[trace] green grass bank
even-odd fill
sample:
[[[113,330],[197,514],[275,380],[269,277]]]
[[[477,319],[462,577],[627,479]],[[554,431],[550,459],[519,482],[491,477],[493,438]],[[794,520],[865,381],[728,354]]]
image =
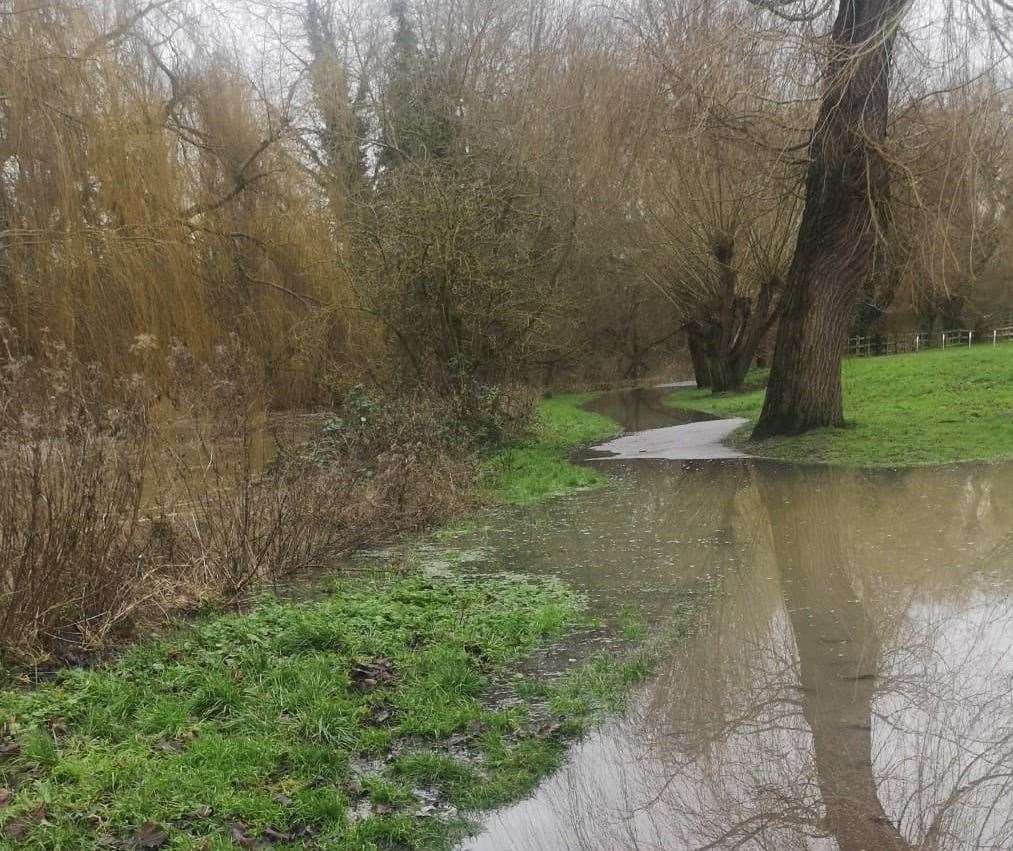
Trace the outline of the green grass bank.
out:
[[[755,442],[748,441],[748,428],[740,432],[740,444],[752,454],[784,460],[814,461],[848,465],[893,467],[966,461],[985,461],[1013,458],[1013,345],[932,351],[911,355],[847,359],[843,364],[844,399],[847,427],[839,429],[819,429],[799,436]],[[762,407],[765,372],[753,371],[747,381],[756,388],[740,394],[713,395],[706,391],[679,390],[665,400],[671,407],[702,410],[725,416],[743,416],[754,422]]]
[[[621,702],[652,665],[648,649],[591,658],[552,679],[523,665],[531,653],[593,627],[583,597],[555,581],[512,575],[435,577],[413,569],[405,575],[332,579],[310,600],[293,601],[265,595],[241,613],[210,614],[129,649],[94,669],[66,668],[42,684],[9,670],[0,684],[0,848],[39,851],[126,849],[209,851],[248,849],[355,851],[446,849],[470,829],[469,815],[520,798],[561,761],[568,741]],[[578,407],[588,396],[570,395],[542,401],[536,433],[529,441],[502,451],[488,463],[485,485],[500,500],[524,503],[598,480],[566,459],[572,447],[618,433],[618,424]]]
[[[603,664],[595,659],[550,684],[519,673],[517,665],[526,654],[588,624],[583,599],[554,582],[510,576],[434,580],[415,576],[382,582],[338,582],[321,601],[294,603],[266,599],[247,613],[219,617],[132,649],[114,663],[96,670],[67,669],[51,683],[28,689],[8,687],[0,696],[4,730],[0,768],[0,843],[11,849],[169,848],[174,849],[442,849],[468,828],[460,812],[498,805],[524,794],[561,759],[566,737],[578,733],[601,711],[615,704],[643,671],[642,663]]]
[[[596,394],[562,394],[541,400],[538,407],[534,432],[528,440],[501,450],[485,462],[481,485],[496,500],[512,504],[528,504],[575,489],[595,486],[603,482],[604,478],[594,471],[571,463],[569,457],[575,448],[609,439],[621,433],[622,427],[609,417],[581,409],[582,404],[593,399]]]

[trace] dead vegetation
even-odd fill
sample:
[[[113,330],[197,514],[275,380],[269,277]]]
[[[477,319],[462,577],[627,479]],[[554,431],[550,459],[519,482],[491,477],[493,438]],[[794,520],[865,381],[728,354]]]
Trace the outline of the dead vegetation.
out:
[[[144,357],[161,359],[166,391],[154,394],[141,379],[109,379],[96,367],[83,364],[58,343],[49,342],[38,359],[20,354],[16,333],[3,326],[4,355],[0,377],[0,644],[9,658],[50,654],[72,658],[82,649],[98,647],[116,634],[200,603],[236,601],[253,587],[282,581],[330,564],[351,548],[380,542],[450,516],[467,502],[477,449],[507,438],[531,413],[530,396],[476,388],[471,398],[415,394],[386,400],[359,387],[345,396],[335,413],[295,419],[269,415],[266,385],[253,355],[234,338],[201,363],[179,343],[163,354],[148,348]]]

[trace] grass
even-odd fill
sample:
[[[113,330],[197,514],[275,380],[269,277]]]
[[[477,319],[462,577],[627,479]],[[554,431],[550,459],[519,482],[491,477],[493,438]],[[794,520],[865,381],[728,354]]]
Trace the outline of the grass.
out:
[[[248,613],[220,616],[133,648],[116,661],[94,670],[66,669],[52,682],[29,688],[12,683],[0,693],[0,847],[57,851],[127,848],[221,851],[239,848],[307,849],[443,849],[468,828],[461,811],[488,808],[518,798],[561,761],[567,735],[579,732],[603,710],[616,706],[647,667],[643,660],[592,659],[554,682],[518,673],[518,662],[528,653],[586,625],[584,600],[554,581],[502,576],[432,580],[415,576],[384,581],[342,581],[319,601],[295,603],[264,599]]]
[[[622,431],[621,426],[606,416],[584,410],[579,406],[594,398],[594,394],[562,394],[541,400],[539,405],[535,430],[530,439],[499,451],[485,462],[482,479],[483,486],[496,500],[511,504],[528,504],[575,489],[592,487],[603,483],[604,478],[593,470],[573,464],[569,459],[574,448],[614,437]]]
[[[1013,347],[981,347],[866,359],[849,359],[844,362],[843,373],[847,427],[840,429],[820,429],[795,437],[749,442],[744,433],[741,442],[751,453],[779,459],[865,466],[902,466],[1013,458]],[[734,395],[713,395],[701,390],[677,391],[666,400],[672,407],[691,408],[728,416],[743,416],[755,422],[763,402],[763,388]],[[763,384],[765,374],[754,371],[748,381]]]

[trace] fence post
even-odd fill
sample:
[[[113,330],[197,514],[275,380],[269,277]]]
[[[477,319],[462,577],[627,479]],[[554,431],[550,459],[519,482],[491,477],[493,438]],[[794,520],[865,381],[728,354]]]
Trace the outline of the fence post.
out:
[[[917,353],[920,349],[920,334],[916,334],[915,341],[915,352]]]
[[[993,345],[994,347],[997,343],[997,330],[993,330]]]
[[[970,348],[972,344],[973,338],[973,330],[969,330],[968,335],[968,347]]]
[[[944,331],[942,334],[942,348],[945,349],[946,345],[946,334]]]

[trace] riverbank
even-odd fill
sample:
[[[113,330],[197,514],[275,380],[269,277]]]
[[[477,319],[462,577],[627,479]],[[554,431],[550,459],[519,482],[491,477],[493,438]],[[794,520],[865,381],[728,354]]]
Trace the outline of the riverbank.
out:
[[[0,695],[0,836],[8,847],[47,849],[406,848],[446,849],[470,827],[465,813],[497,806],[524,795],[561,760],[568,741],[618,704],[650,666],[645,652],[591,656],[549,676],[524,664],[533,652],[602,628],[589,620],[585,598],[553,580],[510,575],[429,575],[417,566],[401,576],[385,564],[373,575],[332,580],[310,599],[293,602],[265,596],[243,613],[209,615],[136,646],[96,669],[68,668],[37,686],[26,675],[10,676]],[[573,447],[620,431],[617,423],[578,407],[588,397],[572,395],[543,400],[532,438],[500,451],[487,462],[482,488],[501,502],[523,503],[600,481],[597,475],[567,461]]]
[[[665,399],[670,407],[704,411],[725,417],[744,417],[749,421],[732,440],[747,454],[784,460],[863,466],[899,467],[926,464],[1013,459],[1013,346],[983,346],[966,349],[927,352],[911,355],[845,360],[843,369],[846,427],[841,429],[818,429],[799,436],[750,441],[749,432],[762,407],[766,372],[753,370],[747,382],[753,388],[739,394],[713,394],[693,389],[675,391]]]
[[[575,448],[601,442],[622,433],[622,427],[612,418],[583,409],[582,405],[594,399],[596,394],[590,393],[577,394],[571,393],[544,398],[538,405],[535,425],[531,436],[497,452],[484,463],[481,478],[481,488],[494,500],[517,505],[529,504],[572,490],[600,485],[605,479],[596,471],[571,463],[570,457]]]

